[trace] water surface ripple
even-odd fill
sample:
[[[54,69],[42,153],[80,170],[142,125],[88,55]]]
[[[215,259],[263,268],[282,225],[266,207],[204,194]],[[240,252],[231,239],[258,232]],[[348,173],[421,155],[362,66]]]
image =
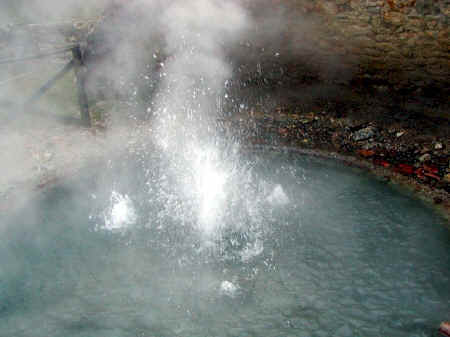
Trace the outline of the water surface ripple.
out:
[[[0,221],[0,336],[329,336],[430,336],[441,321],[450,318],[450,233],[443,225],[444,220],[406,193],[397,191],[362,172],[331,161],[293,155],[261,152],[249,155],[234,164],[219,165],[216,157],[202,154],[191,168],[160,155],[124,160],[101,170],[91,169],[63,184],[50,189],[32,201],[22,211]]]

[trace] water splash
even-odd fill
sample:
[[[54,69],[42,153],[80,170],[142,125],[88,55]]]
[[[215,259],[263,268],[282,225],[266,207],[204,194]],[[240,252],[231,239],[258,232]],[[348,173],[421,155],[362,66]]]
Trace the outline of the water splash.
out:
[[[274,188],[270,195],[267,198],[267,200],[271,205],[276,206],[281,206],[286,205],[290,202],[289,198],[281,185],[277,184]]]
[[[225,280],[221,283],[219,293],[222,295],[227,296],[232,298],[236,297],[239,291],[239,286],[229,281]]]
[[[217,229],[218,221],[226,199],[226,194],[225,185],[227,181],[227,173],[220,168],[217,156],[217,152],[211,149],[197,149],[195,152],[196,156],[193,167],[195,184],[196,191],[200,201],[199,218],[199,225],[201,230],[208,235]]]
[[[256,239],[253,243],[248,242],[245,247],[240,253],[241,259],[244,262],[248,262],[254,258],[259,255],[264,251],[264,247],[263,242],[261,239],[257,238]]]
[[[108,208],[104,212],[104,224],[101,228],[106,230],[113,231],[118,231],[126,229],[137,221],[137,216],[132,202],[128,195],[123,195],[113,190],[110,197],[110,202]]]

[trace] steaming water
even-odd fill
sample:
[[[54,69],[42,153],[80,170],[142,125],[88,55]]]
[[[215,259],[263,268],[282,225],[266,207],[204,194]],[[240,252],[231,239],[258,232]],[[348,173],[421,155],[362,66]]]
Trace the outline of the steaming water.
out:
[[[450,308],[450,234],[438,216],[409,196],[394,190],[356,170],[346,168],[335,162],[275,153],[254,153],[227,165],[212,152],[191,153],[193,166],[156,154],[129,158],[84,174],[47,191],[2,225],[0,241],[0,336],[410,336],[429,336],[440,321],[447,319]]]

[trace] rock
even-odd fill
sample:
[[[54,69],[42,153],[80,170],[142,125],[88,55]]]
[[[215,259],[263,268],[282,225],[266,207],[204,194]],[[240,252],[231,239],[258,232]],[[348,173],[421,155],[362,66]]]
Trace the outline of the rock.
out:
[[[437,174],[438,174],[439,170],[437,166],[432,165],[428,165],[424,164],[423,167],[425,171],[430,173]]]
[[[425,154],[429,152],[431,150],[429,148],[425,147],[424,148],[420,150],[421,155],[422,154]]]
[[[300,121],[299,119],[300,123],[304,124],[308,124],[308,123],[312,122],[312,120],[304,118],[305,119],[300,119]]]
[[[441,143],[436,143],[434,147],[436,150],[440,150],[443,149],[443,144]]]
[[[363,149],[362,150],[358,150],[358,154],[362,156],[363,157],[367,158],[371,157],[375,155],[375,151],[371,150],[367,150]]]
[[[424,162],[431,159],[431,155],[428,153],[426,153],[424,154],[417,159],[421,162]]]
[[[446,173],[448,174],[444,175],[443,180],[444,182],[449,183],[450,183],[450,173]]]
[[[283,137],[287,137],[289,134],[289,130],[286,128],[279,128],[278,133],[279,131],[279,134]]]
[[[427,171],[426,170],[423,174],[424,176],[434,179],[436,181],[440,181],[441,178],[437,175],[429,172]]]
[[[329,15],[335,15],[339,12],[338,9],[338,8],[335,3],[331,2],[319,2],[316,7],[319,12],[322,12]]]
[[[412,175],[414,172],[414,167],[410,165],[406,164],[400,164],[395,167],[394,166],[394,171],[405,175]]]
[[[392,11],[388,11],[384,13],[383,18],[386,23],[396,26],[401,26],[404,22],[404,15],[400,14],[402,13]]]
[[[352,139],[355,141],[361,141],[366,140],[372,138],[376,135],[377,130],[376,128],[372,126],[367,126],[369,127],[364,128],[352,133]]]
[[[372,142],[368,141],[367,141],[362,145],[362,149],[365,150],[370,150],[375,148],[380,145],[377,143]]]
[[[381,166],[385,168],[389,168],[391,165],[390,163],[384,160],[378,159],[376,159],[373,161],[375,165]]]
[[[374,15],[378,15],[380,12],[380,7],[378,6],[371,6],[367,7],[367,9],[368,13]]]
[[[374,85],[374,87],[377,91],[381,93],[385,93],[389,91],[389,88],[387,86],[383,85]]]

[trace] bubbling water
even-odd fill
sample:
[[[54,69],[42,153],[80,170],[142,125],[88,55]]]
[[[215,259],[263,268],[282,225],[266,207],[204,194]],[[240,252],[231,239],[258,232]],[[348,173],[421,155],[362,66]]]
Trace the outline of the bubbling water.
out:
[[[9,336],[130,336],[227,336],[231,330],[235,336],[275,336],[286,335],[327,336],[427,336],[450,309],[449,281],[450,233],[441,225],[442,219],[411,197],[390,189],[362,173],[332,162],[273,153],[251,153],[234,157],[236,161],[226,161],[205,150],[187,160],[151,151],[145,156],[128,157],[105,171],[93,169],[86,172],[86,177],[76,177],[63,186],[50,189],[20,213],[10,217],[0,241],[0,335]],[[209,209],[213,215],[203,217],[205,195],[216,199]],[[213,171],[208,175],[198,167]],[[217,184],[217,175],[225,179]],[[212,192],[202,188],[214,187]]]
[[[122,195],[115,191],[111,191],[110,204],[108,208],[104,213],[104,226],[101,228],[108,230],[120,230],[125,229],[136,222],[136,215],[133,204],[128,195]]]
[[[200,204],[199,215],[199,224],[202,231],[207,235],[215,230],[219,219],[221,210],[224,208],[224,203],[226,199],[226,190],[227,174],[220,169],[217,158],[212,150],[207,151],[195,151],[195,156],[193,168],[195,189],[199,199]]]

